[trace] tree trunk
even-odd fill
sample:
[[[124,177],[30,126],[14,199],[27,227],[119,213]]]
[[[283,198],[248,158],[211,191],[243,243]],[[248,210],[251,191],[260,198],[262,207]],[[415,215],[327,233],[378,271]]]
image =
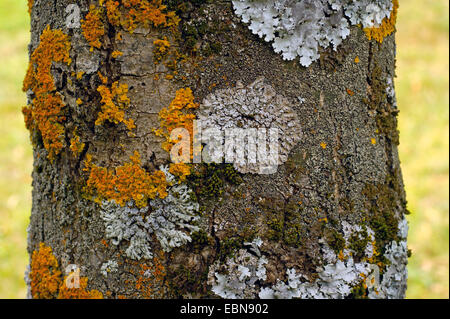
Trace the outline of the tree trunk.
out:
[[[28,244],[31,262],[26,278],[34,298],[404,298],[407,276],[406,203],[398,156],[397,109],[393,84],[395,73],[395,45],[394,30],[397,1],[304,0],[168,1],[152,0],[92,1],[55,1],[29,0],[31,16],[30,66],[24,84],[29,103],[23,110],[34,148],[33,197]],[[268,167],[259,162],[199,163],[174,163],[169,155],[178,138],[170,135],[177,128],[184,128],[194,137],[194,119],[222,130],[238,128],[237,148],[249,145],[251,129],[278,129],[278,162]],[[198,148],[193,147],[186,159],[198,158]]]

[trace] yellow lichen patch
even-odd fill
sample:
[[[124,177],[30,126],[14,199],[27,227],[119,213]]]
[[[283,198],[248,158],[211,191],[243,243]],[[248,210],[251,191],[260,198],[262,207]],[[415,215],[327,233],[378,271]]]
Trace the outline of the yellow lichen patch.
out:
[[[170,44],[170,43],[165,36],[164,39],[158,39],[153,42],[153,43],[155,46],[154,55],[155,59],[155,63],[157,63],[161,61],[165,55],[169,52]]]
[[[76,101],[76,104],[79,106],[83,104],[83,102],[79,97]]]
[[[389,18],[384,18],[380,26],[371,28],[364,28],[364,31],[368,39],[370,40],[374,39],[380,43],[382,43],[385,37],[386,37],[393,33],[395,30],[397,15],[399,4],[398,0],[393,0],[393,9],[391,13]]]
[[[107,77],[102,75],[101,72],[97,72],[97,74],[99,77],[102,83],[105,85],[108,83],[108,79]]]
[[[159,112],[160,124],[160,129],[154,131],[157,136],[163,136],[167,140],[163,142],[162,147],[165,151],[170,152],[172,146],[178,142],[177,140],[171,140],[170,137],[172,131],[176,128],[185,128],[190,134],[192,142],[193,140],[193,121],[195,118],[195,114],[187,114],[182,111],[198,108],[198,104],[194,102],[194,97],[190,88],[180,89],[176,92],[176,96],[169,106],[163,109]],[[191,148],[191,157],[192,155],[192,146]]]
[[[167,196],[167,188],[168,184],[164,173],[158,170],[151,174],[145,171],[141,166],[139,153],[137,151],[130,158],[130,162],[127,163],[114,169],[109,169],[92,164],[92,157],[88,154],[85,164],[85,171],[89,171],[89,176],[84,191],[88,196],[93,196],[98,203],[104,200],[113,200],[118,204],[124,206],[129,200],[134,200],[138,207],[146,207],[148,199],[153,199],[157,197],[164,198]]]
[[[77,131],[76,129],[73,133],[73,138],[71,139],[71,143],[70,148],[74,155],[77,156],[84,150],[85,144],[86,143],[81,142],[81,138],[78,136]]]
[[[168,38],[164,37],[163,39],[158,39],[153,42],[154,46],[153,55],[155,64],[163,63],[164,66],[166,66],[170,73],[166,74],[165,77],[168,80],[172,80],[178,73],[178,68],[179,64],[187,61],[187,57],[183,54],[178,51],[177,46],[172,46]]]
[[[173,11],[166,11],[167,7],[162,4],[162,0],[124,0],[120,1],[111,0],[101,1],[101,5],[104,5],[106,8],[108,20],[113,26],[120,26],[132,33],[136,28],[141,27],[147,28],[152,27],[176,27],[180,20]]]
[[[376,143],[376,139],[375,138],[371,138],[371,142],[374,146]]]
[[[321,142],[320,145],[323,149],[326,149],[327,145],[325,142]]]
[[[31,14],[32,9],[34,2],[34,0],[28,0],[28,13]]]
[[[91,46],[91,52],[94,46],[96,48],[101,48],[101,44],[100,39],[105,33],[105,28],[101,18],[101,10],[94,5],[91,5],[89,12],[86,16],[84,20],[82,20],[82,33],[85,38]]]
[[[191,174],[191,166],[187,164],[183,163],[179,163],[175,164],[171,163],[173,164],[170,164],[169,172],[173,175],[177,177],[178,177],[180,182],[183,182],[187,179],[185,178]]]
[[[81,80],[83,76],[85,73],[84,71],[81,71],[76,74],[76,78],[79,80]]]
[[[79,280],[80,285],[79,288],[67,288],[66,283],[67,276],[63,281],[62,276],[56,257],[53,254],[51,247],[47,246],[43,243],[40,243],[39,250],[33,251],[30,269],[31,293],[33,298],[38,299],[102,299],[103,297],[102,293],[96,290],[86,291],[88,279],[85,277],[80,277]]]
[[[120,25],[120,21],[121,15],[119,9],[120,4],[119,1],[113,0],[108,0],[105,2],[104,0],[100,0],[100,5],[107,8],[106,9],[106,10],[108,21],[112,24],[116,26]]]
[[[377,248],[376,241],[375,240],[371,241],[373,251],[372,256],[373,257],[367,258],[367,262],[373,264],[377,263],[378,258],[380,255],[380,253]],[[378,264],[378,265],[380,268],[381,269],[385,266],[381,263],[382,264]]]
[[[163,5],[161,0],[121,0],[123,1],[109,0],[105,1],[101,0],[99,4],[106,8],[107,17],[109,22],[116,27],[120,26],[132,33],[136,28],[141,27],[147,28],[150,27],[176,27],[180,20],[173,11],[166,11],[167,7]]]
[[[62,275],[59,269],[58,263],[52,252],[52,248],[47,246],[43,243],[40,243],[39,250],[33,251],[31,259],[30,271],[31,289],[32,298],[43,299],[48,299],[57,298],[58,290],[62,280]]]
[[[162,251],[159,253],[159,257],[154,257],[151,265],[145,264],[141,264],[139,274],[136,281],[136,288],[140,293],[142,298],[147,299],[158,298],[158,290],[164,290],[165,286],[166,269],[162,263],[162,260],[164,260],[164,254]]]
[[[128,91],[128,86],[125,84],[119,84],[119,82],[113,82],[111,89],[104,85],[99,86],[97,90],[101,95],[102,99],[101,100],[102,105],[101,106],[102,111],[98,115],[98,117],[95,123],[97,125],[102,125],[106,121],[108,121],[116,124],[120,123],[124,123],[130,131],[136,127],[132,119],[125,119],[125,114],[124,110],[130,105],[130,101],[127,95]]]
[[[360,60],[358,56],[356,56],[354,60],[354,61],[356,64],[360,63]]]
[[[123,55],[123,52],[116,50],[114,51],[113,51],[111,56],[113,57],[111,58],[117,59],[115,58],[119,57]]]
[[[103,299],[103,294],[97,290],[93,290],[87,291],[87,287],[88,279],[85,277],[81,277],[79,280],[79,288],[68,288],[65,284],[61,285],[58,296],[58,299]],[[66,281],[67,277],[63,280]]]
[[[61,123],[66,119],[61,113],[64,106],[62,96],[56,91],[51,70],[52,62],[63,62],[67,64],[72,63],[69,54],[71,46],[69,37],[60,30],[52,30],[48,25],[41,35],[39,44],[35,51],[32,53],[29,66],[24,80],[23,87],[24,92],[31,90],[34,96],[31,104],[23,108],[23,113],[25,117],[25,122],[29,130],[37,129],[41,134],[44,145],[49,154],[48,156],[51,160],[58,154],[64,146],[64,129]]]

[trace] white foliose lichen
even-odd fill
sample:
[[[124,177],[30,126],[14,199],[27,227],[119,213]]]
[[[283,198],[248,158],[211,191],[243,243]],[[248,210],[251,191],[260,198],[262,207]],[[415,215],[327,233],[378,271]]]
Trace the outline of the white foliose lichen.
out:
[[[277,166],[287,161],[289,153],[294,146],[299,142],[301,135],[301,129],[298,118],[288,99],[276,93],[273,87],[266,83],[264,77],[260,77],[245,88],[239,81],[234,88],[220,89],[210,94],[203,100],[197,115],[198,121],[204,129],[215,128],[225,136],[224,140],[215,143],[223,144],[223,153],[228,152],[226,141],[226,134],[232,129],[242,130],[243,134],[236,135],[236,146],[241,147],[242,159],[233,162],[235,169],[242,173],[270,174],[275,172]],[[277,152],[270,161],[265,162],[254,157],[255,153],[249,152],[249,145],[255,145],[255,141],[266,150],[268,155],[276,146]],[[261,142],[259,133],[266,132],[263,138],[264,143]],[[270,136],[271,129],[277,132],[276,136]],[[254,132],[253,137],[245,132]],[[212,138],[216,138],[219,134],[215,134]],[[204,136],[201,137],[205,143]]]
[[[306,67],[319,58],[319,47],[326,48],[330,46],[335,50],[350,33],[350,26],[360,24],[365,28],[377,27],[381,24],[384,18],[389,17],[393,7],[392,0],[264,0],[233,0],[234,11],[244,23],[249,23],[249,29],[267,42],[273,42],[274,52],[281,53],[284,59],[292,60],[299,56],[301,65]]]
[[[102,264],[101,268],[101,272],[104,277],[107,277],[109,273],[113,273],[118,271],[118,264],[116,261],[108,260],[107,262]]]
[[[129,258],[137,260],[152,258],[153,235],[155,236],[164,251],[169,252],[174,248],[179,247],[191,241],[190,233],[200,230],[195,224],[199,217],[196,213],[199,208],[199,204],[192,199],[192,192],[185,184],[174,184],[168,188],[168,196],[163,199],[157,199],[150,201],[150,207],[136,208],[132,200],[123,207],[112,201],[104,201],[102,205],[101,217],[105,223],[106,233],[106,237],[112,240],[113,245],[119,245],[122,240],[129,241],[129,245],[126,250],[126,254]],[[169,173],[167,167],[159,168],[165,173],[167,182],[174,183],[175,177]]]
[[[310,282],[306,276],[298,273],[292,268],[286,270],[287,281],[278,280],[275,285],[264,285],[266,274],[265,265],[267,261],[265,257],[256,257],[241,249],[235,258],[228,258],[223,266],[216,264],[210,272],[209,277],[215,293],[224,298],[234,298],[289,299],[293,298],[336,299],[345,298],[351,294],[352,288],[364,281],[368,289],[368,298],[403,298],[406,287],[407,271],[407,253],[406,239],[408,228],[407,222],[405,218],[399,222],[398,234],[400,242],[393,241],[386,246],[384,255],[390,262],[381,274],[379,267],[368,262],[374,255],[374,233],[368,226],[364,229],[359,226],[343,222],[344,239],[348,247],[350,237],[359,236],[368,236],[369,240],[365,250],[365,255],[360,262],[356,262],[352,256],[354,252],[349,248],[344,249],[343,254],[338,257],[325,242],[321,241],[324,260],[326,265],[317,269],[318,277],[314,282]],[[254,266],[248,271],[248,263]],[[258,269],[258,274],[265,274],[258,277],[255,269]],[[246,278],[253,278],[253,280],[246,281]],[[217,270],[223,270],[221,275]]]
[[[252,254],[248,250],[258,252],[262,241],[258,238],[249,244],[250,250],[242,249],[239,250],[233,258],[226,258],[225,264],[221,265],[218,261],[210,267],[208,277],[208,282],[212,287],[212,291],[219,296],[223,298],[235,299],[252,298],[257,294],[258,290],[256,282],[266,280],[266,269],[264,265],[268,262],[264,257],[259,257]],[[226,271],[226,274],[221,274],[220,271]]]
[[[397,104],[396,93],[394,83],[392,77],[388,77],[387,80],[386,92],[388,100],[388,102],[390,102],[394,108],[397,108]]]
[[[377,288],[375,289],[369,289],[369,298],[400,299],[405,297],[406,286],[408,275],[407,267],[408,259],[407,237],[408,231],[408,223],[405,217],[399,223],[398,237],[401,239],[399,242],[393,241],[387,245],[384,256],[390,261],[382,275],[382,279]]]

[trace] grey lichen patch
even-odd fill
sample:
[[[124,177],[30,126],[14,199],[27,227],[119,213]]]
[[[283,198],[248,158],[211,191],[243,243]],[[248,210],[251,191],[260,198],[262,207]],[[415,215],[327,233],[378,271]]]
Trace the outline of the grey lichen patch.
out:
[[[263,242],[258,238],[248,245],[248,250],[244,249],[240,249],[233,257],[228,257],[223,265],[218,261],[210,267],[208,275],[208,284],[212,286],[212,291],[219,296],[223,298],[237,299],[248,298],[254,298],[258,292],[258,287],[257,282],[266,280],[266,269],[264,265],[268,262],[266,258],[259,253],[259,248]]]
[[[268,261],[259,249],[263,242],[259,239],[255,239],[249,246],[253,253],[241,248],[233,257],[228,257],[222,265],[218,261],[210,268],[209,277],[209,282],[214,293],[224,298],[277,298],[281,299],[302,298],[338,299],[352,296],[353,288],[364,282],[364,295],[369,298],[403,298],[406,287],[407,271],[406,267],[408,252],[406,244],[407,228],[407,222],[403,219],[398,225],[398,235],[401,241],[392,241],[386,247],[384,256],[389,262],[385,269],[380,269],[379,265],[375,263],[374,258],[376,253],[374,232],[370,228],[366,228],[366,232],[369,239],[364,250],[364,258],[357,262],[353,256],[355,251],[350,248],[346,248],[338,255],[329,248],[326,242],[322,241],[321,251],[325,262],[323,266],[318,267],[314,280],[309,276],[305,276],[294,268],[286,269],[286,280],[278,279],[274,285],[267,284],[267,273]],[[360,236],[363,229],[360,225],[354,225],[344,222],[342,226],[346,247],[350,247],[350,241],[353,236]]]
[[[217,128],[226,134],[226,129],[266,129],[268,135],[270,129],[277,129],[278,157],[273,164],[280,165],[287,161],[291,149],[297,144],[301,137],[301,128],[292,104],[288,99],[278,94],[271,85],[267,84],[264,78],[260,77],[248,86],[244,86],[242,83],[238,82],[234,88],[222,89],[217,90],[207,96],[201,104],[197,117],[203,128]],[[250,163],[250,157],[248,149],[242,149],[244,161],[237,161],[233,163],[235,169],[241,173],[261,173],[265,167],[263,163],[258,163],[255,159],[254,163]],[[249,145],[249,136],[246,136],[242,142]],[[273,139],[267,139],[270,144]]]
[[[381,283],[379,289],[371,289],[369,293],[369,298],[378,298],[399,299],[404,298],[407,286],[408,270],[407,272],[408,254],[408,250],[406,240],[403,240],[398,243],[394,241],[386,248],[385,256],[390,262],[383,274]]]
[[[282,54],[284,59],[292,60],[299,56],[302,65],[307,67],[320,57],[319,47],[326,48],[332,46],[334,50],[350,35],[350,26],[360,24],[365,28],[370,27],[380,26],[384,18],[389,17],[394,5],[391,0],[364,0],[360,1],[344,0],[303,0],[299,1],[281,0],[266,0],[262,1],[248,0],[234,0],[233,3],[236,14],[241,17],[242,21],[249,24],[249,29],[267,42],[273,42],[274,51]]]
[[[194,224],[200,218],[195,214],[198,210],[199,206],[192,198],[192,192],[185,184],[177,184],[170,187],[168,191],[168,196],[163,199],[157,199],[150,201],[150,207],[137,208],[131,200],[124,208],[113,201],[104,201],[102,205],[101,217],[105,223],[106,238],[112,239],[112,244],[118,246],[124,240],[129,241],[129,245],[125,252],[128,257],[135,260],[145,259],[149,259],[153,257],[153,248],[155,247],[153,236],[155,236],[163,251],[168,252],[191,241],[190,233],[199,231],[199,227]],[[175,178],[166,169],[162,167],[169,182],[174,182]]]
[[[106,277],[107,277],[109,273],[114,273],[118,271],[118,265],[117,261],[111,260],[109,260],[103,264],[102,265],[100,270],[103,276]]]

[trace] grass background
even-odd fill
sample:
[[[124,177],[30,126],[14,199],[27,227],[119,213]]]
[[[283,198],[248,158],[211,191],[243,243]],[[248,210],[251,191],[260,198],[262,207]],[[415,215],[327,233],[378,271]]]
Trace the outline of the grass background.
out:
[[[413,252],[409,265],[408,298],[449,298],[449,166],[449,15],[449,6],[447,0],[401,0],[397,28],[397,74],[396,85],[399,108],[400,153],[409,209],[412,213],[408,218],[410,225],[409,245]],[[23,298],[27,295],[23,277],[28,260],[26,249],[26,233],[31,207],[31,186],[32,154],[27,131],[24,126],[21,110],[26,100],[21,88],[28,61],[27,46],[29,39],[29,21],[26,0],[1,0],[0,5],[0,235],[0,298]]]

